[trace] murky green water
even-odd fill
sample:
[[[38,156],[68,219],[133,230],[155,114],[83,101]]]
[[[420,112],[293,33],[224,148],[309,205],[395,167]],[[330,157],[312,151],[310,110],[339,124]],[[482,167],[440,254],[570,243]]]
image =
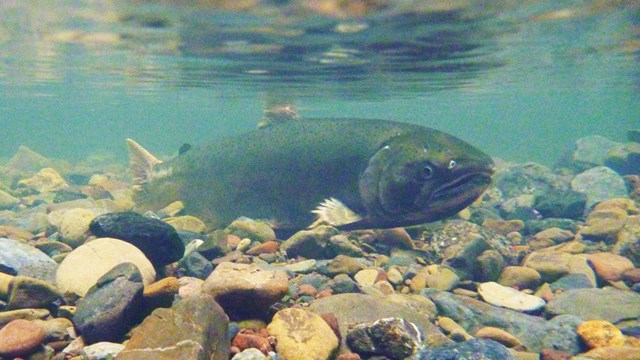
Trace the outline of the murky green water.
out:
[[[335,1],[174,1],[180,5],[165,1],[29,1],[7,0],[0,1],[0,157],[9,158],[21,143],[48,157],[82,160],[89,155],[113,156],[115,161],[126,161],[124,138],[132,137],[156,153],[171,155],[184,143],[200,144],[256,127],[265,107],[277,103],[293,103],[303,117],[359,117],[401,120],[438,128],[452,133],[501,158],[516,161],[535,161],[552,165],[577,138],[597,134],[624,142],[627,128],[640,128],[640,8],[636,2],[576,1],[538,2],[435,2],[413,1],[379,2],[381,6],[358,7],[358,2],[338,2],[350,6],[337,9]]]

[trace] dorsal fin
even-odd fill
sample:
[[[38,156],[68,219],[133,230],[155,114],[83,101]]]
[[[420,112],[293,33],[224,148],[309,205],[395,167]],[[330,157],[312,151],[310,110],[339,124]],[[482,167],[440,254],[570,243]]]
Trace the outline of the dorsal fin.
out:
[[[126,139],[130,160],[130,167],[133,178],[134,185],[141,185],[147,183],[152,177],[153,171],[153,167],[163,162],[157,158],[132,139]]]

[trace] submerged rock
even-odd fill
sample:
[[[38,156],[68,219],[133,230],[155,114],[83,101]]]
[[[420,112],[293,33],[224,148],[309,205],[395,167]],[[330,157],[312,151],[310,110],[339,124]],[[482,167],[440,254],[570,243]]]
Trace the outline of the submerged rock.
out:
[[[497,359],[504,360],[515,360],[515,357],[510,353],[506,347],[496,341],[483,339],[472,339],[463,342],[443,345],[434,349],[424,349],[417,357],[417,359],[424,360],[438,359],[457,360],[493,360]]]
[[[338,230],[332,227],[326,226],[319,226],[310,230],[303,230],[294,234],[288,239],[281,244],[281,250],[287,253],[290,258],[301,257],[317,259],[321,259],[325,258],[325,251],[329,244],[331,237],[338,234]]]
[[[584,320],[605,320],[615,324],[618,321],[625,320],[640,319],[640,294],[634,292],[611,289],[603,289],[594,288],[590,289],[579,289],[566,291],[553,297],[546,306],[545,311],[549,316],[556,316],[564,314],[574,315]]]
[[[40,325],[28,320],[17,319],[12,321],[0,329],[0,356],[8,358],[12,358],[21,357],[34,351],[45,339],[45,330]]]
[[[185,247],[181,239],[173,227],[166,223],[158,219],[148,218],[136,213],[130,212],[112,213],[99,216],[92,221],[89,227],[90,231],[95,235],[99,237],[109,237],[118,239],[129,242],[141,250],[156,268],[172,263],[180,259],[184,253]]]
[[[35,268],[56,269],[58,264],[44,253],[36,248],[16,240],[4,238],[0,238],[0,271],[12,275],[18,275],[30,268]]]
[[[326,360],[331,359],[338,349],[339,341],[333,331],[323,318],[316,314],[307,310],[293,308],[289,308],[278,311],[274,316],[271,322],[267,327],[267,332],[276,338],[276,349],[279,355],[288,360]]]
[[[357,324],[347,335],[347,344],[352,351],[364,356],[383,356],[391,360],[403,360],[413,355],[421,348],[422,336],[417,327],[413,324],[401,318],[384,318],[369,324]]]
[[[624,180],[619,174],[607,167],[603,166],[598,166],[585,171],[575,176],[571,182],[571,188],[575,191],[584,193],[587,197],[586,209],[590,209],[594,205],[600,201],[612,198],[628,198],[626,186]]]

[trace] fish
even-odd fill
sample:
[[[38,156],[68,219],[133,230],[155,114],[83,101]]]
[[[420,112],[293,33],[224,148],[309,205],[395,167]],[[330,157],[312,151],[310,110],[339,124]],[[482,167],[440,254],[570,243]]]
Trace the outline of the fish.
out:
[[[342,119],[300,119],[278,123],[201,146],[196,146],[170,160],[161,161],[132,139],[127,139],[132,176],[134,180],[136,211],[158,210],[175,201],[184,203],[184,212],[202,219],[210,230],[222,228],[242,216],[264,221],[277,230],[293,231],[327,225],[343,230],[378,229],[412,226],[444,219],[457,213],[477,200],[490,185],[495,166],[491,157],[466,142],[439,130],[408,123],[385,120],[346,118]]]

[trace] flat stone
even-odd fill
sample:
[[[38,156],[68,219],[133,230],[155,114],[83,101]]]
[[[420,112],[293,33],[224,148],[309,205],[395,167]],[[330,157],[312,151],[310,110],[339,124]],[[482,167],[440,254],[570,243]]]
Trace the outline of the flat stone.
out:
[[[225,262],[217,266],[203,285],[203,292],[214,296],[217,302],[222,306],[232,319],[249,317],[253,315],[261,315],[270,306],[281,299],[289,290],[287,273],[281,270],[264,270],[253,264],[241,264]]]
[[[279,355],[288,360],[326,360],[331,359],[338,349],[339,341],[333,331],[325,321],[318,315],[313,312],[306,310],[293,308],[289,308],[278,311],[274,316],[271,322],[267,327],[268,333],[276,338],[276,349]]]
[[[174,228],[170,225],[158,219],[145,217],[139,214],[132,212],[125,212],[121,213],[111,213],[102,215],[95,218],[91,223],[89,228],[92,233],[99,237],[107,237],[119,239],[127,242],[140,249],[150,262],[156,267],[160,267],[174,262],[180,259],[184,255],[185,247],[180,237]]]
[[[232,234],[240,237],[241,238],[247,238],[262,243],[277,239],[274,230],[265,222],[242,217],[232,222],[225,230],[228,234]]]
[[[635,347],[621,346],[612,346],[610,347],[606,347],[596,348],[589,351],[583,354],[579,357],[573,358],[576,360],[634,360],[640,359],[640,348]]]
[[[522,345],[521,341],[511,334],[504,330],[496,327],[487,326],[482,328],[475,332],[475,337],[483,339],[490,339],[496,341],[509,348],[515,348]]]
[[[620,330],[608,321],[596,320],[589,321],[586,321],[578,326],[576,331],[584,343],[590,348],[594,348],[614,346],[623,346],[625,343],[625,337]]]
[[[5,357],[19,357],[28,354],[44,341],[45,335],[45,330],[40,326],[30,321],[18,319],[12,321],[2,328],[0,330],[0,356]]]
[[[345,274],[351,276],[355,276],[356,273],[365,269],[367,266],[357,259],[349,256],[343,255],[339,255],[332,259],[327,266],[327,270],[330,275]]]
[[[17,310],[5,311],[0,312],[0,327],[2,327],[14,320],[20,319],[25,320],[31,320],[42,319],[47,318],[50,314],[49,310],[43,309],[21,309]]]
[[[378,281],[386,279],[386,275],[382,269],[372,268],[369,268],[358,271],[354,276],[354,280],[361,286],[372,286]]]
[[[228,332],[228,318],[222,309],[210,295],[201,294],[191,296],[180,301],[171,308],[160,308],[155,310],[137,327],[133,330],[131,338],[126,344],[125,348],[116,356],[115,360],[164,360],[187,359],[228,359],[230,343]]]
[[[517,311],[530,312],[538,311],[544,307],[546,303],[544,300],[536,296],[526,294],[512,288],[503,286],[494,282],[487,282],[479,285],[478,288],[478,292],[484,301],[496,306],[506,307]]]
[[[135,264],[140,271],[145,285],[151,284],[155,279],[155,271],[153,266],[140,250],[131,244],[117,239],[107,238],[100,238],[89,242],[77,248],[65,257],[57,271],[56,282],[60,291],[74,293],[83,297],[92,286],[105,274],[119,264],[129,262]]]
[[[418,293],[423,289],[427,287],[447,291],[451,290],[456,287],[460,280],[460,279],[456,273],[447,267],[436,265],[430,265],[423,268],[412,278],[410,286],[412,291]]]
[[[41,251],[30,245],[12,239],[0,238],[0,271],[12,275],[18,275],[23,270],[30,267],[37,267],[41,266],[47,268],[51,268],[55,269],[58,266],[57,263]]]
[[[109,360],[114,358],[126,347],[122,344],[109,342],[99,342],[94,344],[90,345],[84,347],[81,354],[83,358],[94,360]]]
[[[250,248],[246,251],[246,254],[249,255],[256,256],[262,254],[271,254],[275,253],[278,249],[279,245],[278,241],[270,240],[263,243],[254,246]]]
[[[586,258],[581,255],[574,255],[569,253],[556,251],[534,251],[525,257],[522,266],[528,267],[536,270],[541,276],[541,280],[545,282],[552,282],[567,274],[582,273],[590,278],[594,287],[596,284],[596,277],[594,272],[587,262]]]
[[[338,234],[338,230],[332,227],[326,226],[319,226],[310,230],[303,230],[294,234],[288,239],[281,244],[280,249],[285,252],[291,259],[299,256],[310,259],[321,259],[326,257],[325,251],[327,248],[331,237]]]
[[[123,263],[118,265],[101,277],[93,287],[89,289],[85,297],[78,302],[76,311],[73,317],[73,322],[87,344],[105,341],[112,342],[120,342],[133,323],[142,306],[142,297],[143,291],[142,276],[136,266],[131,263]]]
[[[640,318],[640,294],[629,291],[624,291],[613,289],[603,289],[594,288],[590,289],[583,289],[569,290],[559,294],[555,295],[547,305],[544,311],[550,316],[555,316],[564,314],[568,314],[576,316],[584,320],[605,320],[615,324],[617,322],[623,320],[637,319]]]
[[[45,329],[45,343],[57,341],[69,341],[71,338],[70,329],[74,326],[72,322],[68,319],[63,317],[59,317],[55,318],[42,320],[37,319],[32,321],[36,324],[40,326]],[[57,316],[61,316],[60,311]]]

